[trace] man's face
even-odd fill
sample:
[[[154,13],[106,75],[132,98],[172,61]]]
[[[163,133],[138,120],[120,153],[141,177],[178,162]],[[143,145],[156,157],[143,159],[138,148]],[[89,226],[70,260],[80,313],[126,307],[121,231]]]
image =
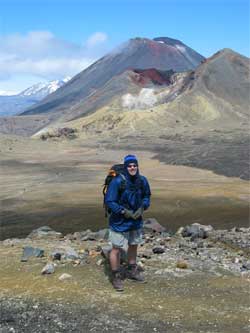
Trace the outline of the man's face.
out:
[[[132,163],[130,163],[127,167],[128,173],[132,176],[136,175],[138,167],[136,164]]]

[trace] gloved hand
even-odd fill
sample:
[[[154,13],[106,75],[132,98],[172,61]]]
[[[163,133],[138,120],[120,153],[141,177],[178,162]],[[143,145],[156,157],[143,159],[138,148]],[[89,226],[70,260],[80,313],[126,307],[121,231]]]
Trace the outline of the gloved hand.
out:
[[[135,220],[142,216],[143,215],[143,211],[144,211],[143,207],[138,208],[135,212],[134,211],[133,217]]]
[[[124,214],[123,214],[125,218],[130,219],[130,218],[134,218],[134,215],[132,210],[124,209]]]

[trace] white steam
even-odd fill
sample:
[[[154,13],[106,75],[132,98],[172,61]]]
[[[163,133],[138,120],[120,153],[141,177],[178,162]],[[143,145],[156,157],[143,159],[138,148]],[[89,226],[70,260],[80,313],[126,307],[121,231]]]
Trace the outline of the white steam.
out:
[[[130,94],[123,95],[122,98],[122,106],[125,108],[132,109],[136,108],[137,109],[143,109],[149,107],[151,107],[156,104],[157,100],[157,98],[154,92],[154,89],[143,88],[140,92],[139,95],[134,96]]]

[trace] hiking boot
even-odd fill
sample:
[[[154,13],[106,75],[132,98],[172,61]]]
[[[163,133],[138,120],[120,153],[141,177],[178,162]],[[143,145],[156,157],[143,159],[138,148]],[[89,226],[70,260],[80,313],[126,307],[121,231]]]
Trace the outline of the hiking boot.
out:
[[[134,265],[128,265],[127,278],[135,282],[145,283],[146,282],[144,277],[141,271],[139,270],[137,265],[136,264]]]
[[[113,271],[112,274],[112,284],[115,290],[118,291],[122,291],[124,290],[123,285],[122,277],[121,276],[121,272],[119,271]]]

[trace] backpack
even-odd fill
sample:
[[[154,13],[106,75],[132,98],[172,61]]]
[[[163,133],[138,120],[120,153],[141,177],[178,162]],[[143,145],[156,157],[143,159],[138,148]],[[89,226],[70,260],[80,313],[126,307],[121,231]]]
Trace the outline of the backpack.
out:
[[[105,210],[105,217],[109,217],[108,216],[111,212],[111,211],[107,206],[105,203],[105,196],[108,190],[109,185],[113,179],[114,178],[120,175],[122,179],[119,190],[119,194],[121,197],[121,195],[126,188],[126,178],[124,174],[124,164],[114,164],[109,170],[104,182],[103,187],[103,206]],[[140,176],[141,183],[140,181],[140,185],[143,191],[144,188],[144,184]]]

